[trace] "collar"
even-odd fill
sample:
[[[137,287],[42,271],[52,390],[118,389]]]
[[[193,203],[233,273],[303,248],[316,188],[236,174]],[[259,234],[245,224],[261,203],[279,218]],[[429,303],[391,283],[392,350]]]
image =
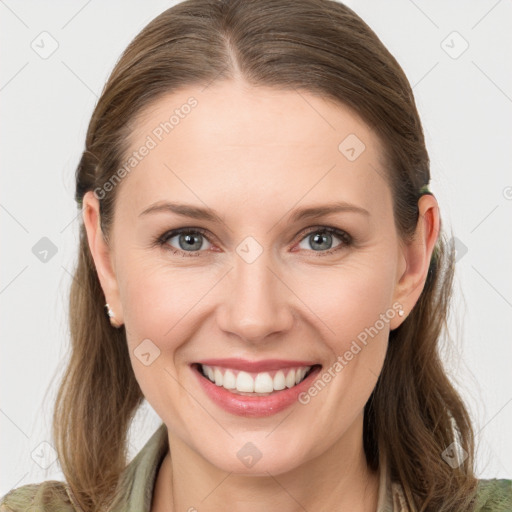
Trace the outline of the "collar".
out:
[[[153,493],[159,468],[168,450],[168,434],[166,424],[162,423],[122,473],[118,486],[121,491],[122,501],[113,508],[110,512],[150,512]]]
[[[152,497],[158,471],[163,460],[168,450],[168,433],[166,425],[162,423],[122,473],[119,484],[122,491],[123,501],[110,510],[113,512],[150,512]],[[381,455],[380,461],[378,503],[377,512],[409,512],[401,485],[390,480],[385,457]]]
[[[408,507],[406,501],[402,486],[396,482],[392,482],[389,477],[389,471],[385,455],[381,453],[379,455],[379,488],[377,512],[410,512]]]

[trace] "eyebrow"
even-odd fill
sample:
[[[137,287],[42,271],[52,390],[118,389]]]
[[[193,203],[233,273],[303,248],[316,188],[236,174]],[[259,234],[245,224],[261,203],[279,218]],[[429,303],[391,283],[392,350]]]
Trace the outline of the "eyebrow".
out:
[[[139,217],[153,213],[160,213],[164,212],[171,213],[186,217],[220,223],[224,223],[220,216],[214,210],[210,208],[172,202],[161,201],[151,205],[139,214]],[[369,211],[361,207],[342,201],[329,204],[301,208],[293,211],[288,222],[297,222],[306,219],[319,217],[334,213],[345,212],[349,212],[362,214],[366,216],[370,216]]]

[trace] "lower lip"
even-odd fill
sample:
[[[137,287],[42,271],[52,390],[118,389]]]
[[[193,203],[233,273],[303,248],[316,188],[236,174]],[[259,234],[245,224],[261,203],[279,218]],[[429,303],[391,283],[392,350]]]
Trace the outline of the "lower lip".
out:
[[[208,378],[204,377],[198,365],[193,365],[192,369],[197,376],[203,389],[212,401],[228,412],[236,415],[248,417],[266,417],[277,413],[292,405],[298,399],[298,395],[306,390],[321,370],[320,366],[316,367],[303,381],[291,388],[286,388],[280,391],[276,391],[269,395],[265,396],[256,396],[240,395],[233,393],[226,389],[211,382]]]

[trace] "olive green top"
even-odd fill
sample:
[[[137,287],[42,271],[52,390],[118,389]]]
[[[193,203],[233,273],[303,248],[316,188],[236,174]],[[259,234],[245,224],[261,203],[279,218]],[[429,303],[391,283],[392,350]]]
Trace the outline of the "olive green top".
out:
[[[153,492],[159,468],[168,449],[167,427],[163,422],[140,451],[127,466],[121,476],[119,484],[121,491],[122,501],[109,512],[150,512]],[[83,512],[66,483],[53,480],[35,484],[27,484],[12,490],[0,499],[0,512],[43,512]],[[474,512],[512,512],[512,480],[501,479],[479,480],[478,501]],[[389,481],[385,468],[385,464],[381,464],[379,491],[377,512],[409,512],[400,484]]]

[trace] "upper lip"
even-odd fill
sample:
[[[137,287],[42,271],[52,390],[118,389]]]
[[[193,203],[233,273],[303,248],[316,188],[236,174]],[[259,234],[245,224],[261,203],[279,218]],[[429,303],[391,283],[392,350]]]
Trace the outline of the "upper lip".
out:
[[[293,367],[293,368],[300,367],[319,365],[319,363],[310,361],[300,360],[289,360],[271,359],[256,361],[251,361],[239,358],[223,358],[221,359],[207,359],[197,362],[198,364],[210,366],[217,366],[255,373]]]

